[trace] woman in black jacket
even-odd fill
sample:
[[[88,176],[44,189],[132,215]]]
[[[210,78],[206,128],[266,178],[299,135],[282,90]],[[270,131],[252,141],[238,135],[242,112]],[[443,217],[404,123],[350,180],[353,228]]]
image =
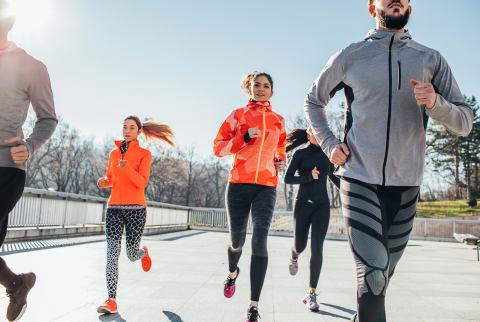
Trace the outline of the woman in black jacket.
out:
[[[316,300],[316,290],[322,265],[323,251],[323,243],[328,229],[330,214],[330,205],[327,190],[327,176],[338,188],[340,180],[333,175],[333,166],[320,147],[310,129],[295,129],[288,134],[286,151],[288,152],[305,143],[310,142],[307,147],[295,151],[285,176],[285,184],[300,184],[294,208],[294,217],[295,229],[294,244],[290,261],[289,270],[291,275],[296,275],[298,271],[298,255],[306,249],[310,227],[312,228],[311,237],[310,282],[310,289],[302,300],[309,310],[318,312],[319,306]]]

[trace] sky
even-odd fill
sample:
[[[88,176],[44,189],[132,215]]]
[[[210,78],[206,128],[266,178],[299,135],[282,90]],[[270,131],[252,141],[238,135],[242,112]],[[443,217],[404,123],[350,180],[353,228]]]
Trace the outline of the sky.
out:
[[[331,55],[353,42],[361,40],[374,25],[374,20],[368,15],[367,0],[324,1],[316,0],[284,1],[280,0],[250,1],[146,0],[12,0],[16,3],[18,19],[9,39],[46,64],[51,78],[57,113],[84,136],[91,137],[101,146],[107,137],[120,138],[124,116],[134,114],[169,124],[175,132],[177,144],[184,147],[193,147],[202,158],[212,155],[212,144],[219,127],[227,115],[234,109],[245,105],[249,97],[241,91],[240,82],[244,75],[254,70],[266,71],[273,76],[275,93],[271,100],[273,109],[288,119],[302,113],[305,94]],[[480,96],[479,80],[480,66],[478,59],[480,51],[479,23],[480,0],[441,1],[435,0],[412,0],[413,13],[408,28],[414,40],[439,51],[447,60],[463,92],[468,95]],[[340,91],[326,109],[335,111],[344,97]]]

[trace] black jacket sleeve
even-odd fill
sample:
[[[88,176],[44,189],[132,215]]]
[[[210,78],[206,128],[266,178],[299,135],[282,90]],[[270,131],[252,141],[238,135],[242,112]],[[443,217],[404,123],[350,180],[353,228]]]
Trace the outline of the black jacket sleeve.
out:
[[[311,182],[313,179],[311,172],[310,172],[306,175],[301,175],[297,176],[295,175],[300,165],[302,157],[300,153],[302,153],[300,151],[296,151],[293,156],[286,173],[284,180],[286,184],[301,184]]]
[[[330,169],[329,174],[328,176],[330,181],[335,185],[337,189],[340,189],[340,181],[339,177],[338,177],[333,174],[335,170],[335,166],[331,163],[330,164]]]

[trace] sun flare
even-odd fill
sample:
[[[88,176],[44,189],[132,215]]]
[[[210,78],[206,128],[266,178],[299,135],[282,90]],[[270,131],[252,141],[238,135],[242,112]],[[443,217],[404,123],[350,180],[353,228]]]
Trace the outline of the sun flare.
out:
[[[51,0],[10,0],[9,3],[10,7],[9,12],[16,17],[16,22],[13,31],[21,35],[32,35],[42,31],[48,24],[53,14]]]

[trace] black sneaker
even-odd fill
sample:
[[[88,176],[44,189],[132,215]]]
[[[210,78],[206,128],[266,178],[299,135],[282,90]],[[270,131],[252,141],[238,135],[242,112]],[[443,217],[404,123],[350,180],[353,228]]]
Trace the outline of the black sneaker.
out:
[[[23,315],[26,309],[27,305],[26,299],[29,292],[34,285],[36,280],[36,275],[33,273],[27,273],[25,274],[20,274],[18,275],[21,281],[18,285],[14,285],[13,289],[7,289],[7,296],[11,299],[7,310],[7,321],[18,321]]]
[[[247,314],[247,318],[246,322],[257,322],[260,317],[259,313],[258,312],[258,308],[254,306],[251,306],[248,311]]]
[[[350,322],[358,322],[357,315],[358,314],[355,314],[351,317]]]

